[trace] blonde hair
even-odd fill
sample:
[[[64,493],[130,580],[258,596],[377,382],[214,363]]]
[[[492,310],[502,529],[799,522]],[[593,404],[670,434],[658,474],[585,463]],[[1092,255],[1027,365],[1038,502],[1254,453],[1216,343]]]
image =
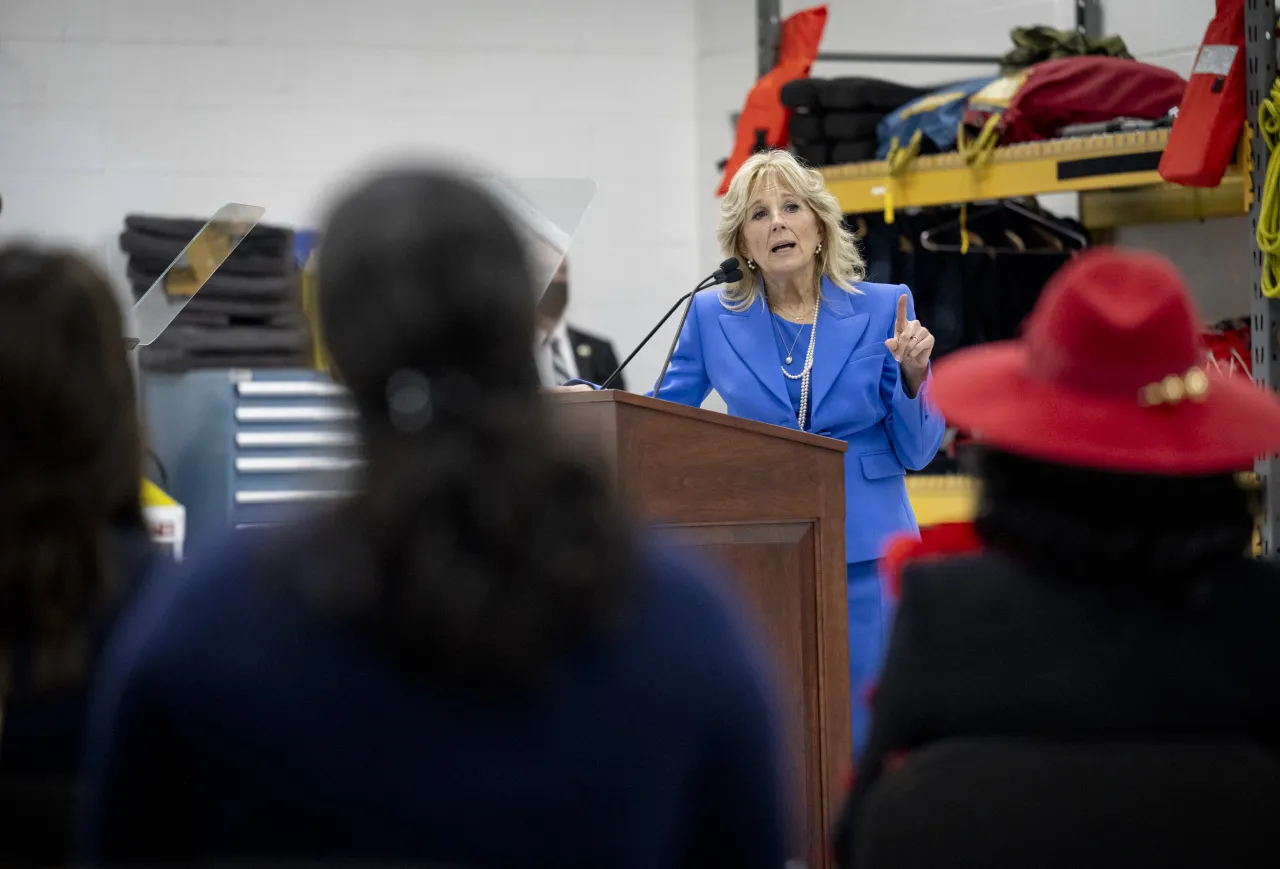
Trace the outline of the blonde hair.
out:
[[[865,279],[866,267],[852,234],[843,224],[843,213],[837,200],[827,189],[821,172],[804,167],[789,151],[773,149],[755,153],[736,172],[721,203],[721,214],[717,235],[723,258],[737,257],[744,273],[743,281],[725,285],[721,293],[721,303],[730,310],[741,311],[750,307],[761,293],[763,278],[747,266],[748,256],[742,244],[742,229],[751,197],[762,183],[773,182],[781,189],[799,197],[815,215],[823,228],[821,253],[815,258],[815,274],[823,275],[843,291],[855,294],[862,292],[853,285]]]

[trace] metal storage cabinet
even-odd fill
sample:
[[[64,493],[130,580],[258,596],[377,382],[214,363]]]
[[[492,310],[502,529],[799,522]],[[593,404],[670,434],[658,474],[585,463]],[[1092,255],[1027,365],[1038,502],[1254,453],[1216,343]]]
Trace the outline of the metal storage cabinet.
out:
[[[167,471],[169,492],[187,508],[188,539],[194,544],[228,528],[243,529],[281,524],[299,518],[307,508],[326,502],[349,490],[359,462],[354,414],[345,392],[323,374],[303,369],[205,369],[180,374],[144,373],[143,378],[144,415],[152,448]]]

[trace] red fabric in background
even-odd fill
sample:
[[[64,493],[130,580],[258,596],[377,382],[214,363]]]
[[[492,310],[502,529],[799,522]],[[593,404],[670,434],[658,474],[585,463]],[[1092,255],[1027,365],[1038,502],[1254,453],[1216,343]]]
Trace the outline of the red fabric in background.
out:
[[[1063,127],[1073,124],[1109,121],[1119,117],[1158,120],[1179,104],[1187,84],[1179,75],[1165,68],[1133,60],[1099,56],[1085,56],[1049,60],[1030,67],[1028,77],[1003,113],[1001,143],[1008,144],[1054,138]]]
[[[826,5],[800,11],[786,19],[782,25],[777,62],[773,69],[759,80],[749,93],[738,121],[734,148],[726,164],[718,194],[724,196],[735,173],[757,149],[758,131],[762,131],[763,145],[769,148],[784,148],[789,142],[787,128],[790,112],[781,102],[780,93],[783,86],[793,80],[807,77],[816,58],[828,13]]]
[[[1251,379],[1251,338],[1249,320],[1220,323],[1203,335],[1205,370],[1224,375]]]
[[[1159,166],[1159,173],[1166,181],[1192,187],[1213,187],[1219,184],[1234,157],[1247,114],[1245,93],[1244,0],[1217,0],[1215,16],[1208,26],[1205,36]],[[1226,46],[1235,47],[1235,57],[1226,75],[1207,69],[1212,63],[1200,63],[1208,57],[1220,58]],[[1206,55],[1206,47],[1212,47],[1213,55]]]
[[[977,552],[982,546],[971,522],[958,523],[943,523],[921,528],[919,540],[913,535],[903,535],[891,540],[882,556],[881,570],[886,589],[895,601],[901,597],[901,573],[908,563],[924,559],[934,559]]]

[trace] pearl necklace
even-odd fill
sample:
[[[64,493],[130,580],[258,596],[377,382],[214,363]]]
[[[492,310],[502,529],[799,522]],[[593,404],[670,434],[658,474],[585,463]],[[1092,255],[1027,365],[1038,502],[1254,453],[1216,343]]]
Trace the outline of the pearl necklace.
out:
[[[804,367],[799,374],[793,374],[787,371],[785,366],[780,366],[785,377],[792,380],[802,380],[801,387],[800,405],[797,417],[798,426],[803,431],[805,426],[804,422],[807,414],[810,390],[811,372],[813,364],[816,341],[816,328],[821,298],[820,289],[815,295],[815,305],[810,340],[808,346]]]

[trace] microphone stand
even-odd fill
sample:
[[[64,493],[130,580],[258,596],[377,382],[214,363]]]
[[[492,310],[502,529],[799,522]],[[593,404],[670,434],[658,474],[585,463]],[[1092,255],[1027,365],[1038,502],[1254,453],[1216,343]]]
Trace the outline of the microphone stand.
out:
[[[704,280],[692,291],[680,297],[662,318],[618,367],[601,385],[600,389],[608,389],[624,369],[656,333],[686,300],[691,300],[695,293],[711,285],[716,279],[714,275]],[[681,319],[681,328],[683,328],[684,318]],[[688,309],[686,308],[685,317],[687,317]],[[673,341],[672,349],[676,345]]]
[[[659,392],[673,356],[693,302],[693,297],[705,286],[701,286],[689,294],[689,300],[674,335],[659,375],[653,389],[653,397],[660,398]],[[734,283],[742,279],[742,272],[737,268],[735,260],[735,266],[727,274],[722,271],[712,276],[712,285],[723,283]]]
[[[693,296],[704,287],[700,287],[688,295],[688,301],[674,335],[658,377],[653,388],[653,394],[655,398],[659,397],[659,391],[669,366],[693,303]]]

